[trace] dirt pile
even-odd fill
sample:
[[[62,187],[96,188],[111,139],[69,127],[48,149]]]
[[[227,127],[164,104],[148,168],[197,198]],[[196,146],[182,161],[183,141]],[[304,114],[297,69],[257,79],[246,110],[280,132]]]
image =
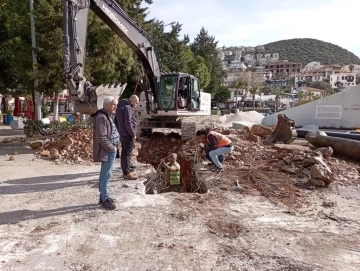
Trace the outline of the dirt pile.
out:
[[[201,146],[195,140],[181,141],[180,136],[176,134],[161,135],[155,134],[142,140],[142,145],[139,151],[138,161],[151,164],[157,169],[161,159],[166,157],[170,152],[178,153],[178,161],[181,166],[181,172],[182,192],[205,192],[209,189],[235,190],[245,194],[262,195],[272,200],[295,208],[304,202],[302,195],[302,189],[312,190],[318,187],[327,187],[331,182],[344,179],[351,182],[358,179],[359,170],[357,165],[347,161],[345,167],[339,167],[339,159],[332,157],[332,148],[322,148],[316,149],[310,144],[305,141],[296,141],[291,144],[275,144],[265,145],[261,142],[272,130],[255,127],[254,134],[251,133],[252,129],[244,130],[236,130],[223,128],[216,130],[228,136],[234,142],[234,150],[232,154],[228,155],[223,163],[225,170],[218,176],[210,171],[210,167],[201,155]],[[207,180],[205,184],[198,183],[198,179]],[[345,179],[344,175],[348,174]]]
[[[62,162],[69,163],[79,163],[87,161],[92,161],[93,144],[92,143],[93,138],[92,129],[88,129],[74,128],[71,132],[66,134],[62,137],[52,141],[37,141],[32,143],[31,145],[38,146],[36,149],[36,154],[44,158],[51,159],[58,163]]]

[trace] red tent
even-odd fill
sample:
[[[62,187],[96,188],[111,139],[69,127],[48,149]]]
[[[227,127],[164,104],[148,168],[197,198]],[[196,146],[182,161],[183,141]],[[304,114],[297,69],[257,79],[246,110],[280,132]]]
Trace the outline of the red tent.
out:
[[[15,101],[13,115],[17,117],[21,116],[22,111],[21,108],[21,101],[18,96],[17,98],[16,96]]]

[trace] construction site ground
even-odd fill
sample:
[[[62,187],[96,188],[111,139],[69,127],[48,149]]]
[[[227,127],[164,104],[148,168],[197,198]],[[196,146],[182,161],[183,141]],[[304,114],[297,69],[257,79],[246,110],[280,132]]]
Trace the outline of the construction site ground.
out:
[[[111,195],[116,200],[117,210],[108,212],[98,205],[98,183],[99,165],[90,162],[78,163],[58,163],[35,155],[26,142],[0,143],[0,270],[87,270],[101,271],[120,270],[285,270],[293,271],[322,270],[360,270],[360,194],[359,163],[338,157],[327,158],[327,162],[337,177],[328,187],[316,188],[304,185],[299,172],[288,174],[275,169],[277,151],[272,147],[239,139],[233,158],[224,161],[225,171],[218,177],[206,170],[207,166],[203,165],[198,169],[209,182],[208,193],[179,193],[145,194],[144,183],[148,178],[152,165],[139,162],[136,171],[140,177],[137,181],[124,181],[118,159],[110,185]],[[306,141],[296,141],[290,146],[306,147]],[[139,150],[140,161],[151,158],[144,157],[145,150]],[[163,145],[163,153],[171,151],[170,146]],[[169,142],[175,146],[178,139],[174,136]],[[299,154],[294,151],[291,155],[293,160]]]

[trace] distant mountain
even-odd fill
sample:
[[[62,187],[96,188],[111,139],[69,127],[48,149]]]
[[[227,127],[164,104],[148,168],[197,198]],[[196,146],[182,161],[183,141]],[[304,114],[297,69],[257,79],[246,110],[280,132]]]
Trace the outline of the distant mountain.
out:
[[[284,60],[286,59],[290,61],[299,62],[306,64],[313,61],[317,61],[323,64],[337,64],[341,65],[356,64],[360,64],[360,58],[351,52],[337,45],[319,40],[306,38],[296,39],[282,40],[266,44],[264,46],[267,52],[272,53],[280,53],[280,59]]]

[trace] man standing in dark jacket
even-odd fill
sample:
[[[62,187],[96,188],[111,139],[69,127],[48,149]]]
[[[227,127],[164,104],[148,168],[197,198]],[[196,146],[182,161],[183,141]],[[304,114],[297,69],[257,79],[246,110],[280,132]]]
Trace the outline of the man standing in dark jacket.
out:
[[[111,178],[113,166],[117,151],[117,147],[119,143],[119,134],[111,117],[115,112],[117,101],[114,97],[105,97],[103,104],[103,109],[97,111],[95,114],[91,115],[94,119],[93,142],[93,158],[94,162],[101,162],[101,169],[99,178],[100,204],[106,209],[113,210],[115,209],[114,200],[109,197],[109,182]]]
[[[118,106],[116,112],[116,120],[118,129],[120,136],[122,150],[121,151],[121,165],[123,173],[123,178],[129,180],[136,180],[137,176],[132,172],[130,161],[136,138],[137,128],[137,122],[135,117],[135,113],[133,108],[139,103],[139,99],[137,95],[133,95],[127,100],[123,100],[119,101]]]

